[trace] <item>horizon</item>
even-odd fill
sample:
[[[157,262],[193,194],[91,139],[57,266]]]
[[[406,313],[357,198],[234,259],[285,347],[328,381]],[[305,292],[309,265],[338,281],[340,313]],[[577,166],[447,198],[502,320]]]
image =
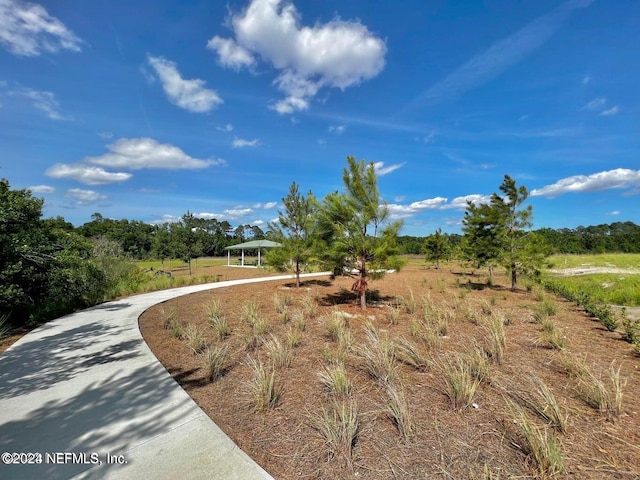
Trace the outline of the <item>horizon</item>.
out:
[[[381,2],[367,7],[360,3],[247,0],[218,4],[203,0],[156,2],[145,0],[131,4],[51,1],[42,4],[11,0],[0,0],[0,140],[4,146],[0,174],[16,189],[26,188],[45,200],[44,216],[61,216],[76,226],[89,222],[92,215],[154,223],[177,220],[185,213],[264,229],[276,218],[292,181],[319,198],[342,187],[342,173],[348,154],[375,164],[381,198],[389,203],[391,216],[405,220],[401,235],[425,237],[442,227],[443,233],[459,233],[467,201],[486,202],[507,174],[529,189],[534,228],[568,228],[624,222],[639,224],[640,164],[640,101],[635,91],[640,83],[639,29],[640,3],[593,0],[547,0],[517,4],[505,0],[475,1],[452,5],[442,1]]]

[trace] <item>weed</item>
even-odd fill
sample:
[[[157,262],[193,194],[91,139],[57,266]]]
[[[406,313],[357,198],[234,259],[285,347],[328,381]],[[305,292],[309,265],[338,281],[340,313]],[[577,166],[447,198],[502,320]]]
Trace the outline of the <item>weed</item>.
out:
[[[586,366],[584,375],[579,378],[578,391],[585,403],[605,414],[611,419],[619,416],[622,411],[622,394],[623,383],[620,378],[620,367],[616,370],[613,362],[609,368],[608,375],[612,383],[613,393],[608,389],[603,381],[597,376]]]
[[[394,352],[398,360],[407,365],[419,371],[425,371],[428,365],[428,358],[420,352],[414,343],[403,337],[400,337],[394,340]]]
[[[474,375],[470,366],[467,360],[461,357],[457,357],[456,361],[448,360],[441,362],[441,368],[445,385],[444,392],[449,399],[452,406],[455,410],[461,410],[469,406],[473,401],[480,382]]]
[[[207,348],[203,356],[205,365],[206,376],[209,380],[214,381],[223,376],[229,367],[228,362],[228,343],[214,348]]]
[[[301,336],[299,331],[297,331],[290,327],[287,332],[287,344],[290,348],[294,348],[298,346],[300,342]]]
[[[292,323],[295,328],[302,332],[306,330],[306,326],[305,315],[304,311],[298,310],[293,310],[291,314]]]
[[[196,355],[201,353],[207,348],[207,344],[206,339],[203,333],[197,325],[193,324],[188,324],[184,329],[183,335],[188,345],[193,351]]]
[[[409,289],[409,297],[405,299],[403,299],[403,302],[406,312],[410,314],[414,314],[416,311],[417,307],[417,303],[413,293],[412,289]]]
[[[536,426],[519,405],[507,400],[508,405],[514,418],[514,422],[518,425],[520,432],[523,437],[524,441],[516,442],[512,443],[517,446],[526,454],[532,457],[542,478],[554,477],[563,471],[564,460],[559,443],[552,431]]]
[[[210,321],[216,318],[223,316],[223,311],[221,303],[219,299],[215,298],[216,299],[211,300],[207,306],[207,310]]]
[[[249,387],[252,399],[252,403],[256,411],[263,412],[276,406],[283,391],[282,387],[276,380],[276,375],[275,370],[268,371],[260,359],[256,360],[248,355],[247,362],[253,373],[253,377],[249,384]]]
[[[357,403],[353,399],[345,398],[341,400],[335,400],[329,408],[323,406],[321,415],[312,415],[310,418],[311,424],[321,435],[331,450],[333,455],[342,455],[349,464],[352,458],[353,449],[355,445],[360,431],[360,427]]]
[[[244,302],[242,312],[242,317],[249,325],[253,326],[258,318],[259,314],[257,305],[254,301],[250,301]]]
[[[170,322],[169,327],[170,332],[173,337],[179,339],[184,339],[186,335],[185,329],[181,321],[177,318],[173,318]]]
[[[0,315],[0,339],[3,339],[9,336],[11,332],[11,329],[8,322],[10,315],[8,314],[2,314],[4,315]]]
[[[216,315],[211,315],[209,319],[209,323],[210,325],[216,333],[219,339],[222,340],[230,336],[231,332],[226,316],[223,314]]]
[[[401,313],[401,309],[397,306],[393,306],[388,309],[387,315],[387,319],[388,319],[390,324],[393,325],[398,325]]]
[[[263,340],[263,343],[270,356],[274,368],[289,368],[291,364],[293,355],[292,352],[287,343],[283,344],[274,334],[270,334],[268,339]]]
[[[168,308],[162,307],[160,311],[162,322],[163,328],[169,330],[167,329],[172,329],[172,325],[174,324],[177,319],[178,315],[177,309],[174,307]]]
[[[342,363],[334,363],[323,367],[322,371],[317,374],[322,384],[332,393],[340,397],[342,396],[346,396],[350,393],[352,386]]]
[[[313,295],[309,294],[303,296],[301,301],[302,303],[302,308],[305,316],[311,318],[315,318],[317,315],[317,304],[316,300]]]
[[[538,377],[534,377],[534,383],[536,384],[535,397],[531,403],[533,410],[550,424],[549,425],[564,433],[566,430],[568,419],[568,413],[559,404],[549,387]]]
[[[476,342],[471,346],[466,348],[465,353],[465,358],[471,374],[475,379],[481,382],[489,379],[490,375],[491,365],[489,357],[483,348],[481,348]]]
[[[401,435],[406,439],[412,436],[414,432],[414,428],[411,416],[403,389],[400,387],[393,384],[386,385],[386,401],[384,410],[386,414],[396,427]]]
[[[384,384],[392,381],[397,371],[398,365],[394,352],[393,344],[386,338],[381,338],[378,333],[373,330],[365,328],[365,334],[367,338],[367,344],[357,346],[355,350],[356,355],[362,360],[364,370],[374,379]]]
[[[542,321],[541,325],[542,327],[536,344],[547,346],[547,347],[552,349],[561,350],[566,347],[567,341],[566,335],[558,328],[553,320],[547,317]]]
[[[497,364],[501,364],[504,356],[504,350],[506,346],[506,335],[504,327],[504,321],[503,317],[497,315],[493,315],[484,327],[488,334],[488,338],[489,344],[487,352],[492,361],[496,362]]]
[[[348,327],[345,318],[338,310],[334,310],[331,314],[326,322],[326,336],[334,341],[338,341],[341,336],[343,336],[344,332]]]

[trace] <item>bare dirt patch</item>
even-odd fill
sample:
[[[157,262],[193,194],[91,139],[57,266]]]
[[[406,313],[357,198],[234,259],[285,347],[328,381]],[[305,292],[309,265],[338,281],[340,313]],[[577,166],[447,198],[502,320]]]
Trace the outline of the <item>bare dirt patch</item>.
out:
[[[244,450],[276,478],[369,479],[410,478],[542,478],[541,467],[527,449],[519,424],[514,419],[506,399],[523,406],[527,415],[540,432],[554,433],[564,457],[561,478],[640,478],[640,416],[637,402],[640,392],[640,359],[618,334],[609,332],[570,302],[548,296],[557,308],[551,318],[567,342],[564,350],[551,349],[541,338],[542,326],[534,321],[534,310],[543,303],[541,292],[508,291],[505,277],[498,277],[492,286],[486,286],[486,277],[411,266],[372,284],[379,297],[367,311],[359,310],[349,289],[352,282],[345,278],[307,280],[300,290],[283,281],[219,289],[182,297],[151,308],[139,318],[143,336],[159,360],[208,415]],[[357,404],[359,430],[348,456],[333,451],[314,425],[323,408],[330,413],[336,397],[317,377],[324,366],[339,364],[341,358],[352,387],[346,398]],[[493,351],[487,324],[496,317],[505,322],[506,343],[500,364],[493,357],[488,377],[482,380],[469,406],[455,410],[446,392],[444,365],[468,357],[474,345],[482,351]],[[289,334],[300,336],[289,367],[275,368],[275,378],[283,393],[274,408],[258,413],[252,404],[249,383],[254,376],[248,358],[261,359],[270,371],[271,356],[264,343],[272,334],[285,345]],[[399,361],[391,381],[375,380],[366,370],[359,349],[368,344],[366,328],[376,330],[378,338],[394,342],[405,337],[427,361],[420,369]],[[203,355],[195,355],[185,340],[173,337],[162,321],[173,311],[183,326],[194,324],[202,331],[211,347],[227,344],[231,357],[223,376],[212,382],[206,378]],[[613,361],[624,384],[621,413],[601,411],[588,405],[580,380],[566,371],[568,363],[580,364],[581,358],[612,394],[613,386],[607,373]],[[568,417],[565,433],[551,427],[531,406],[537,390],[536,378],[545,382]],[[406,437],[387,411],[389,384],[405,393],[412,433]],[[207,305],[217,298],[231,330],[230,336],[220,339],[208,323]],[[243,317],[246,302],[254,302],[261,318],[267,319],[268,330],[252,345],[254,330]],[[329,327],[336,315],[341,315],[350,340],[337,340]],[[304,313],[304,331],[298,314],[308,306],[308,298],[313,298],[316,311]],[[273,302],[276,295],[280,304],[290,300],[286,320]],[[406,301],[398,313],[394,311],[401,296]],[[410,314],[412,294],[417,308]],[[431,312],[423,314],[426,303]]]

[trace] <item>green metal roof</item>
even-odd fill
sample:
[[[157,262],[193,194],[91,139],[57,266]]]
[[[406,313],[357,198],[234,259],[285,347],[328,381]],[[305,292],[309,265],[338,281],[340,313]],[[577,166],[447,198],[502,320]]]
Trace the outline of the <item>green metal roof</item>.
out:
[[[225,246],[225,250],[255,249],[260,248],[268,248],[279,247],[283,246],[279,243],[267,240],[254,240],[251,241],[226,247]]]

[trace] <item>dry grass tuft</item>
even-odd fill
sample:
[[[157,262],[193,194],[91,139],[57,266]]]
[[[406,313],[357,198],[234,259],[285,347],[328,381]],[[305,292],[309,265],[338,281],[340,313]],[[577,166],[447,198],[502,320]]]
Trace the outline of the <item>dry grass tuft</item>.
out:
[[[264,412],[276,406],[282,394],[283,390],[282,386],[277,382],[275,369],[267,370],[261,360],[247,356],[247,362],[253,373],[253,377],[249,383],[249,387],[251,398],[251,402],[257,412]]]
[[[203,356],[206,374],[206,378],[212,381],[214,381],[223,376],[229,368],[229,361],[228,344],[206,349]]]
[[[398,360],[418,371],[424,371],[428,368],[429,361],[428,357],[420,352],[417,346],[412,342],[404,337],[399,337],[394,340],[394,352]]]
[[[458,410],[462,410],[471,405],[473,401],[480,382],[475,376],[467,360],[462,357],[457,357],[455,361],[448,359],[440,362],[440,367],[444,381],[444,392],[449,399],[453,409]]]
[[[343,364],[332,364],[324,366],[322,371],[317,374],[323,386],[329,390],[333,394],[339,397],[347,396],[350,393],[352,386],[351,382],[347,375],[346,371]]]
[[[388,384],[385,390],[386,396],[384,410],[389,419],[393,422],[401,436],[406,440],[414,434],[414,426],[405,396],[403,388],[394,384]]]
[[[356,357],[360,359],[363,369],[372,378],[380,383],[385,384],[392,382],[398,369],[398,363],[395,355],[393,343],[386,338],[381,337],[376,330],[365,327],[366,345],[357,345],[354,349]]]
[[[207,343],[206,338],[203,333],[197,325],[193,324],[188,324],[184,329],[183,337],[187,342],[190,349],[197,355],[203,352],[207,347]]]
[[[310,415],[311,426],[318,431],[329,447],[333,456],[342,456],[351,465],[353,450],[360,432],[360,423],[357,404],[355,400],[350,398],[345,398],[340,400],[335,400],[329,408],[322,406],[322,413],[318,415]]]

